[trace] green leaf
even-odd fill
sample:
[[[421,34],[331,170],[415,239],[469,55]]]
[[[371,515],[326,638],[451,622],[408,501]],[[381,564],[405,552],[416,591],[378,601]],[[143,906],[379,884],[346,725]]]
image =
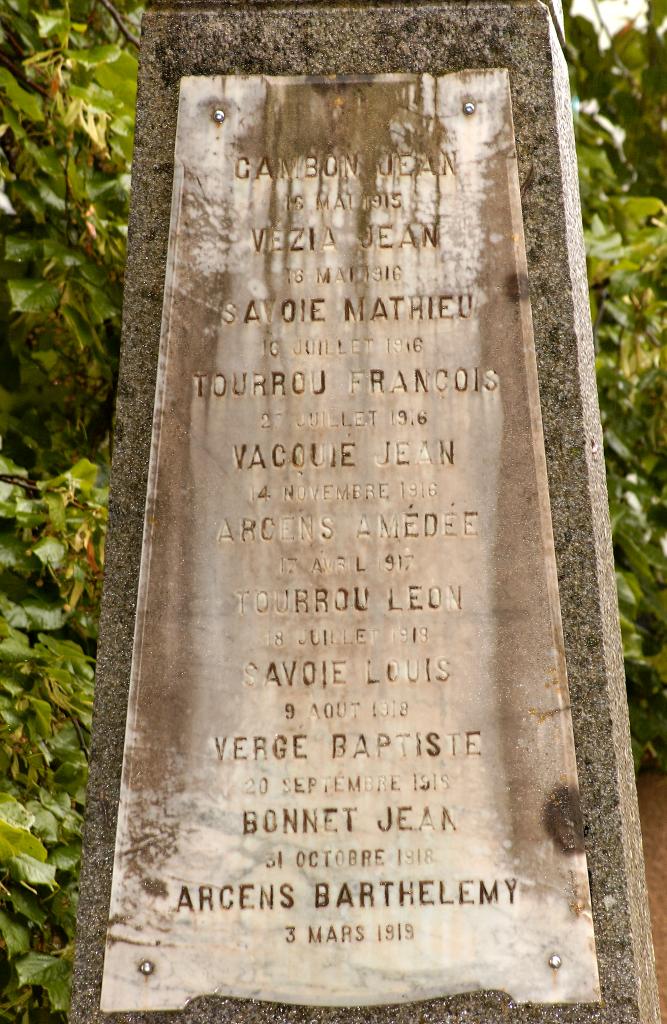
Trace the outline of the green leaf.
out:
[[[85,265],[86,260],[84,254],[66,246],[55,239],[48,238],[43,241],[43,247],[44,257],[62,268],[70,268]]]
[[[5,257],[8,261],[19,262],[35,259],[41,256],[43,244],[40,239],[34,239],[11,236],[5,237]]]
[[[71,966],[66,960],[40,953],[28,953],[27,955],[16,960],[14,964],[18,979],[19,985],[38,985],[44,988],[47,992],[52,1009],[56,1011],[65,1011],[69,1008]]]
[[[124,50],[121,58],[113,64],[100,64],[95,71],[95,81],[106,90],[111,92],[118,98],[122,99],[127,108],[133,108],[136,101],[137,59]],[[118,117],[114,118],[113,127],[117,130],[121,120],[125,122],[131,134],[135,125],[132,117],[127,116],[122,119]]]
[[[11,280],[7,282],[13,309],[18,312],[26,312],[35,313],[52,311],[57,307],[60,297],[59,289],[47,281],[34,280],[29,278]]]
[[[5,671],[0,670],[0,688],[5,690],[13,696],[17,697],[23,693],[24,681],[18,674],[14,675]]]
[[[29,802],[28,807],[33,817],[33,831],[44,842],[52,845],[57,843],[59,838],[58,831],[58,821],[54,814],[39,803],[34,800]]]
[[[616,572],[616,578],[619,602],[623,606],[630,608],[633,612],[637,609],[638,602],[641,596],[641,588],[633,574],[619,571]]]
[[[31,695],[27,697],[32,714],[32,718],[30,722],[31,732],[36,732],[37,735],[31,738],[48,738],[51,734],[52,710],[51,705],[46,701]]]
[[[58,212],[64,212],[66,208],[66,204],[62,187],[52,187],[52,183],[48,182],[43,179],[39,179],[36,185],[40,198],[43,200],[45,208],[49,207]]]
[[[77,731],[72,723],[67,723],[60,728],[53,736],[50,741],[49,746],[54,755],[61,759],[71,760],[73,755],[80,756],[81,752],[81,742]]]
[[[9,900],[12,906],[16,912],[21,914],[28,920],[41,928],[45,923],[47,919],[47,914],[37,898],[34,894],[22,887],[14,886],[8,886]]]
[[[45,861],[47,856],[47,851],[39,840],[28,831],[0,819],[0,864],[11,865],[19,858],[26,857],[32,862],[38,864]]]
[[[12,916],[0,909],[0,933],[4,939],[9,957],[13,958],[19,954],[27,952],[30,948],[30,934],[29,929],[16,918]]]
[[[61,846],[56,848],[49,853],[49,863],[53,865],[57,870],[70,871],[77,866],[80,859],[81,851],[81,844],[79,842]]]
[[[100,323],[106,320],[112,319],[120,314],[120,306],[114,303],[107,290],[98,287],[86,281],[82,282],[91,300],[91,311],[93,315],[93,319],[95,323]]]
[[[97,466],[88,459],[84,458],[79,461],[67,471],[59,476],[47,481],[47,485],[52,488],[60,487],[64,484],[75,486],[85,492],[89,492],[96,481],[99,471]]]
[[[60,532],[64,532],[66,528],[65,500],[63,495],[59,493],[46,493],[44,496],[49,512],[49,517],[54,528]]]
[[[63,822],[71,811],[71,801],[67,794],[63,793],[51,793],[45,790],[41,790],[40,795],[40,800],[44,807],[52,813],[57,820]]]
[[[667,16],[667,0],[653,0],[651,7],[651,11],[653,22],[656,27],[661,27]]]
[[[648,197],[629,196],[616,201],[625,214],[642,221],[649,217],[660,215],[664,209],[662,201],[656,198]]]
[[[20,111],[25,114],[33,121],[38,123],[44,121],[44,116],[41,103],[37,96],[21,87],[7,68],[0,67],[0,87],[5,93],[10,102]]]
[[[39,33],[42,38],[46,38],[52,35],[66,35],[69,29],[70,25],[69,17],[65,11],[61,10],[55,10],[47,14],[35,13],[35,17],[38,23]]]
[[[79,63],[87,66],[91,66],[99,64],[110,64],[118,60],[123,51],[118,45],[109,45],[97,46],[67,51],[68,59],[75,63]]]
[[[0,820],[29,831],[34,823],[34,817],[27,808],[8,793],[0,793]]]
[[[95,344],[96,337],[95,332],[86,317],[72,304],[64,304],[61,309],[61,313],[70,330],[81,346],[84,351],[92,349]]]
[[[26,550],[26,546],[17,536],[12,533],[0,533],[0,568],[9,567],[16,567],[26,570],[30,565],[31,560]]]
[[[67,618],[67,614],[59,602],[48,602],[44,600],[35,598],[25,600],[20,604],[28,619],[29,627],[34,630],[58,630],[63,626]]]
[[[55,884],[55,866],[24,853],[13,857],[9,862],[9,868],[14,881],[26,883],[31,886],[42,885],[54,888]]]
[[[63,542],[52,536],[46,536],[41,539],[33,546],[32,551],[43,564],[56,568],[60,566],[65,556],[67,549]]]
[[[12,662],[19,661],[23,662],[30,657],[31,651],[26,638],[18,639],[16,633],[19,631],[13,630],[14,635],[0,642],[0,661],[5,661]]]

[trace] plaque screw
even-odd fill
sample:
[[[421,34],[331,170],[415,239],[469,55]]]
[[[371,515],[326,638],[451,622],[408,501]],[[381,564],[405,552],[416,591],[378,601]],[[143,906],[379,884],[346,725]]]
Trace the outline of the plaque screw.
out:
[[[463,111],[464,115],[469,116],[475,113],[476,109],[476,104],[471,101],[466,101],[463,106]]]
[[[222,124],[226,117],[224,110],[220,109],[216,109],[213,114],[213,120],[218,124]]]
[[[155,967],[154,963],[148,960],[144,960],[139,963],[138,968],[139,972],[146,976],[148,976],[154,973]]]
[[[557,954],[553,954],[549,960],[549,965],[553,970],[557,970],[561,967],[562,963],[562,958]]]

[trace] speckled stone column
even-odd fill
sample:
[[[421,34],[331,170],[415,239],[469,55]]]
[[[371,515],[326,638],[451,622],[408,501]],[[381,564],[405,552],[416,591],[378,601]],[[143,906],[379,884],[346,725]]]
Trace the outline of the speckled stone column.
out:
[[[72,1017],[73,1024],[178,1024],[502,1024],[657,1024],[659,1016],[625,694],[574,149],[559,2],[480,0],[355,2],[240,0],[156,0],[144,18],[124,321],[124,343],[118,394],[111,515],[101,635]],[[441,75],[461,69],[509,68],[522,190],[530,287],[567,663],[603,1000],[600,1005],[517,1006],[501,993],[480,993],[424,1003],[377,1009],[314,1009],[207,997],[194,1001],[180,1013],[101,1014],[99,1006],[129,682],[168,237],[179,80],[184,75],[251,74],[277,75],[408,72]]]

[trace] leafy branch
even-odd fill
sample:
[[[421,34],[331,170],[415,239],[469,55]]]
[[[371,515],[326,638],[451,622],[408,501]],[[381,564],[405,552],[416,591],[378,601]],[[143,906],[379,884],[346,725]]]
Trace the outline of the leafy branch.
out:
[[[19,475],[4,473],[0,473],[0,481],[8,484],[22,488],[32,497],[37,497],[40,492],[37,483]]]
[[[117,10],[110,0],[97,0],[107,11],[111,16],[122,34],[129,42],[139,49],[140,43],[139,37],[133,34],[127,27],[120,12]]]
[[[15,78],[21,81],[30,89],[35,91],[47,99],[49,94],[47,89],[27,77],[21,69],[17,67],[15,63],[4,53],[0,50],[0,63],[11,71]]]

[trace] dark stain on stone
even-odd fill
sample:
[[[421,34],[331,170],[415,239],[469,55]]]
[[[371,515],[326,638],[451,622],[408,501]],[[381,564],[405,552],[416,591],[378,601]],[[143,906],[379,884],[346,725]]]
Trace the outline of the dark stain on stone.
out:
[[[523,200],[530,189],[533,183],[535,174],[535,168],[534,163],[532,160],[531,162],[526,175],[520,187],[521,196]]]
[[[153,878],[145,878],[142,883],[145,890],[154,896],[166,898],[168,895],[167,885],[159,879]]]
[[[542,814],[542,822],[547,833],[553,841],[563,853],[568,855],[584,851],[583,824],[578,788],[565,786],[558,786],[551,793],[544,804]]]
[[[505,287],[506,293],[509,299],[514,302],[518,302],[522,299],[529,300],[529,283],[527,275],[521,272],[517,273],[513,272],[506,277]]]

